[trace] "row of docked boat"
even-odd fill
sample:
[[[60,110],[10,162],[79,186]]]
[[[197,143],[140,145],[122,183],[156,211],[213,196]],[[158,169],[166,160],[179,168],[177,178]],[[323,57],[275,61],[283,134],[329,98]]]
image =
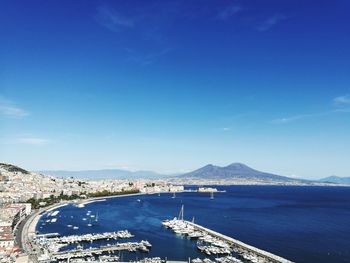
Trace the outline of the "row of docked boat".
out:
[[[163,220],[162,225],[173,230],[177,234],[186,235],[191,238],[195,238],[199,240],[197,247],[200,251],[208,255],[227,254],[231,254],[232,250],[229,244],[224,241],[213,236],[203,231],[197,229],[186,221],[175,218],[172,220]],[[207,246],[205,243],[211,244]]]
[[[255,263],[265,263],[266,261],[265,259],[254,254],[250,253],[245,253],[241,255],[245,260]]]
[[[97,233],[92,233],[80,235],[74,235],[58,237],[50,238],[51,243],[52,242],[69,244],[83,242],[91,242],[99,240],[108,240],[112,239],[116,240],[120,238],[130,238],[135,236],[132,234],[127,230],[122,230],[120,231],[111,232]]]
[[[243,263],[243,261],[239,259],[232,256],[226,256],[224,257],[218,257],[214,259],[216,260],[212,260],[208,258],[203,259],[197,258],[191,260],[192,263],[226,263]]]
[[[187,235],[192,238],[199,238],[205,235],[200,231],[195,230],[195,228],[187,223],[186,221],[175,218],[171,220],[165,220],[161,223],[164,227],[172,229],[176,234]]]
[[[224,248],[215,246],[212,245],[208,246],[197,245],[198,250],[199,250],[204,253],[208,255],[226,254],[231,254],[232,252],[232,250],[228,248]]]
[[[135,261],[129,261],[132,263],[165,263],[166,261],[167,260],[163,260],[159,257],[153,257],[151,258],[145,258],[141,260]]]
[[[113,252],[125,250],[125,251],[134,252],[138,251],[143,252],[149,252],[151,245],[148,241],[144,241],[138,242],[131,242],[119,243],[111,245],[96,247],[91,247],[87,249],[77,249],[65,251],[62,251],[54,253],[47,253],[52,261],[57,261],[64,260],[74,258],[87,258],[91,257],[100,256],[106,253],[113,253]],[[107,259],[104,260],[107,261]]]

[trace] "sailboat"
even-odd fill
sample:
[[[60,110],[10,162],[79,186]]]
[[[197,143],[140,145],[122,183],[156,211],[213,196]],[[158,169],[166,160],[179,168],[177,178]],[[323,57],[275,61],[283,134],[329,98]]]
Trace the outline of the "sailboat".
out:
[[[176,193],[174,191],[173,194],[172,198],[176,198]]]
[[[210,199],[214,199],[214,192],[210,192]]]
[[[178,216],[178,220],[182,220],[183,222],[184,218],[184,205],[182,205]]]
[[[96,214],[95,221],[97,224],[98,220],[98,212]]]
[[[90,219],[88,224],[86,225],[90,227],[92,226],[91,219]]]

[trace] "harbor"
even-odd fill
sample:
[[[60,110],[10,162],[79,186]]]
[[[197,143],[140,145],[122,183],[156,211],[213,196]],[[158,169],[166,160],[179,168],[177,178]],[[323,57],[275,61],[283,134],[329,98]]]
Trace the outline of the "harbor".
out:
[[[81,261],[90,261],[96,257],[102,256],[105,261],[118,259],[115,255],[111,255],[109,254],[122,251],[147,253],[152,246],[150,242],[143,240],[139,242],[128,242],[118,243],[120,242],[104,245],[96,246],[92,246],[85,248],[80,244],[85,242],[91,243],[102,240],[116,240],[134,237],[128,230],[122,230],[120,231],[90,234],[65,236],[60,237],[55,233],[43,235],[39,235],[34,238],[32,242],[32,246],[37,248],[40,252],[38,259],[39,262],[69,262],[69,260],[73,258],[78,259]],[[75,244],[74,248],[70,249],[66,249],[64,248],[71,244]]]
[[[164,220],[162,223],[163,226],[172,230],[175,234],[187,236],[192,239],[197,239],[197,249],[199,250],[208,256],[215,255],[227,255],[231,256],[232,253],[236,253],[242,260],[236,258],[236,262],[244,262],[241,260],[256,263],[292,263],[292,261],[286,259],[255,247],[244,243],[240,241],[217,232],[194,223],[194,218],[192,222],[184,220],[184,206],[182,206],[178,217],[171,220]],[[197,259],[196,263],[200,263],[200,259]]]
[[[146,259],[151,262],[155,258],[159,258],[161,262],[168,262],[219,263],[288,263],[293,262],[273,254],[248,245],[240,241],[229,237],[202,226],[184,218],[183,197],[193,192],[175,196],[170,193],[166,195],[142,195],[126,197],[121,203],[119,198],[115,199],[107,199],[108,201],[91,203],[79,208],[76,204],[70,204],[58,209],[57,207],[45,213],[41,213],[41,218],[38,222],[37,230],[30,240],[30,245],[34,262],[117,262],[140,262]],[[171,213],[165,211],[155,216],[149,208],[149,200],[174,204],[170,207]],[[222,197],[218,194],[213,202],[210,192],[216,192],[209,188],[204,203],[214,206]],[[116,207],[113,213],[104,211],[103,206]],[[177,254],[181,244],[186,244],[185,253]],[[175,219],[167,220],[167,215],[178,215]],[[181,206],[180,214],[176,212],[177,203]],[[203,217],[198,217],[198,213],[194,213],[201,221]],[[123,227],[124,230],[113,230]],[[189,210],[193,213],[193,205]],[[55,217],[58,221],[51,222]],[[163,242],[158,240],[163,236]],[[121,239],[131,239],[127,242]],[[111,220],[112,224],[105,220]],[[162,206],[168,210],[167,206]]]

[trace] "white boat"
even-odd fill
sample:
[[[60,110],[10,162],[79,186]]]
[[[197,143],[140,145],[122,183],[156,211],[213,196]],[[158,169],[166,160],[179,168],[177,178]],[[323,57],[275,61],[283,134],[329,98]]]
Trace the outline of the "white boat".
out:
[[[51,216],[53,217],[57,215],[59,212],[57,209],[56,211],[52,212]]]
[[[74,227],[72,228],[76,230],[80,228],[78,226],[74,226]]]

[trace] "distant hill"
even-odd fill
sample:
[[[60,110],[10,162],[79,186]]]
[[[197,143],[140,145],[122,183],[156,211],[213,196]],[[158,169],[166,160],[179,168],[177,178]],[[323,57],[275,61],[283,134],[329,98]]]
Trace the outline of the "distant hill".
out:
[[[3,170],[9,172],[20,172],[24,174],[29,174],[29,172],[28,171],[21,168],[17,166],[10,164],[4,163],[0,163],[0,171]]]
[[[97,180],[114,179],[161,179],[165,176],[152,171],[131,171],[119,169],[104,169],[102,170],[86,170],[76,171],[54,170],[48,170],[40,171],[40,173],[57,177],[62,177],[66,178],[69,177],[73,177],[77,179]]]
[[[321,182],[329,183],[344,184],[350,184],[350,177],[342,177],[334,176],[330,176],[319,180]]]
[[[268,173],[255,170],[242,163],[233,163],[229,165],[224,167],[217,166],[210,164],[191,172],[180,175],[179,177],[193,179],[200,179],[207,180],[205,179],[218,180],[228,180],[232,179],[253,180],[260,180],[281,182],[302,181],[291,178],[283,176]]]

